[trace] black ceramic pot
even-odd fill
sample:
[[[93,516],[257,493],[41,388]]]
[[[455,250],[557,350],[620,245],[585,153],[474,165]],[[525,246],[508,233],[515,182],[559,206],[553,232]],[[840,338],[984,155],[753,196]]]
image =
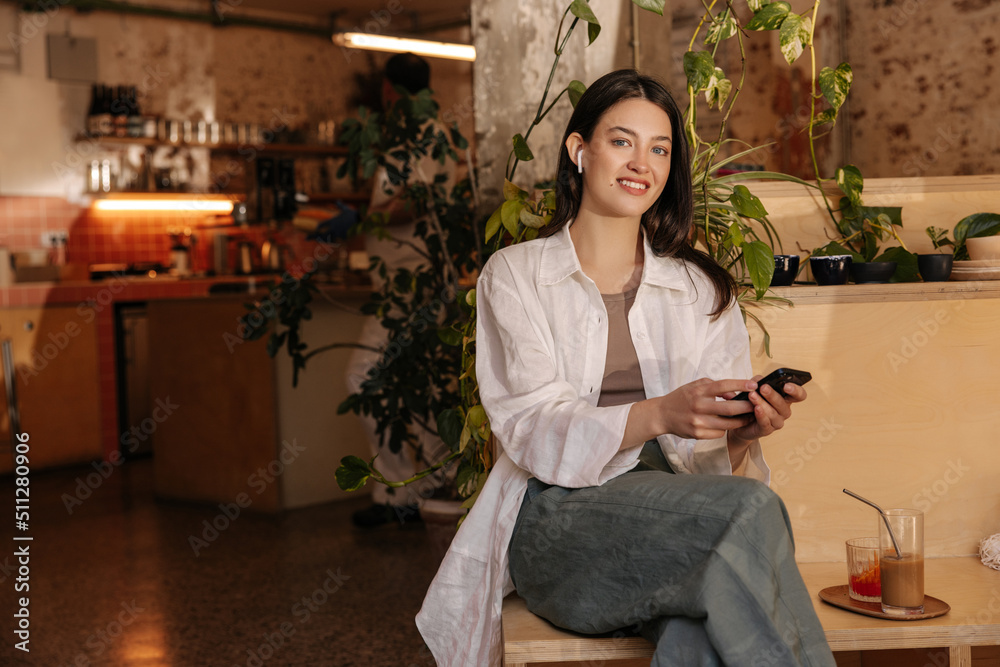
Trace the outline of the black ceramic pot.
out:
[[[771,283],[772,286],[788,286],[792,284],[797,274],[799,268],[800,258],[798,255],[783,255],[779,254],[774,256],[775,264],[775,268]]]
[[[925,282],[931,282],[948,281],[952,270],[954,258],[952,254],[920,254],[918,257],[918,267],[920,275]]]
[[[874,283],[887,283],[897,268],[897,262],[860,262],[851,264],[850,271],[852,281],[857,284]]]
[[[816,256],[810,257],[810,267],[814,278],[818,285],[837,285],[846,284],[852,260],[851,255],[838,255],[834,256]]]

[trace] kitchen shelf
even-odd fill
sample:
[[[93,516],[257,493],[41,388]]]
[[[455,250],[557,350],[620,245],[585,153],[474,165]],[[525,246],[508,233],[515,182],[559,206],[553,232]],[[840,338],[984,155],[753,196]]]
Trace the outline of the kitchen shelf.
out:
[[[342,157],[348,154],[348,147],[336,145],[275,143],[251,144],[216,143],[218,144],[202,143],[171,142],[150,138],[103,136],[93,137],[79,134],[76,141],[81,142],[92,141],[103,144],[124,146],[133,145],[149,147],[168,146],[182,148],[203,148],[220,152],[237,152],[241,150],[251,149],[260,154],[280,154]]]

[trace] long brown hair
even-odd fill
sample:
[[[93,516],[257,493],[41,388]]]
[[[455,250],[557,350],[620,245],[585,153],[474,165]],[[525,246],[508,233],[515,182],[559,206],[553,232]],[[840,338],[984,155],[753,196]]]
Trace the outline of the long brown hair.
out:
[[[614,105],[628,99],[641,99],[649,101],[661,108],[670,119],[672,134],[671,164],[669,178],[658,200],[642,215],[641,225],[654,253],[658,256],[675,257],[695,265],[704,272],[713,285],[716,298],[711,316],[717,317],[736,299],[737,287],[733,277],[707,254],[693,247],[689,241],[693,224],[693,193],[690,164],[690,153],[682,123],[682,115],[676,103],[664,85],[654,78],[630,69],[609,72],[593,83],[579,100],[566,128],[560,150],[556,183],[556,208],[551,222],[540,230],[540,236],[551,236],[578,215],[582,195],[583,181],[570,157],[566,144],[568,137],[576,131],[589,143],[600,118]]]

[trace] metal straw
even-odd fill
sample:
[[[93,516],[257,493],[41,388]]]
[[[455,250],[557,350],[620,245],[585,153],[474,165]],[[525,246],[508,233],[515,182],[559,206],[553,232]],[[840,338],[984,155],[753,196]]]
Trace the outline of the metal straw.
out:
[[[899,549],[897,541],[894,535],[885,513],[878,505],[871,501],[845,488],[843,492],[869,505],[877,510],[880,514],[888,531],[895,550],[897,557],[901,558],[901,553]]]

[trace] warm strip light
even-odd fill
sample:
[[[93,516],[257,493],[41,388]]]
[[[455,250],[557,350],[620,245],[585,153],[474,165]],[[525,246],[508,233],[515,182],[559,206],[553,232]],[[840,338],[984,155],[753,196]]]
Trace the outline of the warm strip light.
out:
[[[470,45],[422,40],[390,37],[365,33],[343,32],[333,34],[332,38],[335,43],[342,47],[401,53],[410,52],[420,55],[470,61],[474,61],[476,57],[475,47]]]
[[[233,206],[233,202],[228,200],[185,199],[147,199],[143,198],[131,199],[117,199],[100,199],[93,202],[93,209],[101,211],[165,211],[188,212],[221,213],[231,213]]]

